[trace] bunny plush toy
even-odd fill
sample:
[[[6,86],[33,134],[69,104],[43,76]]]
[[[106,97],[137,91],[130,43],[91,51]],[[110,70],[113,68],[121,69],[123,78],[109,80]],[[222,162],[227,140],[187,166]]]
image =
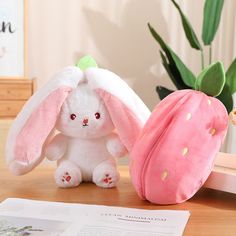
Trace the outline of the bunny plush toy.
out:
[[[30,98],[16,118],[9,132],[6,147],[6,157],[9,168],[14,174],[19,175],[25,174],[30,171],[35,167],[43,160],[45,156],[50,160],[57,161],[57,168],[55,174],[56,185],[64,188],[77,186],[83,181],[91,181],[101,187],[108,188],[116,186],[119,179],[119,173],[117,170],[115,158],[123,156],[131,150],[142,128],[151,113],[146,106],[130,87],[120,78],[115,74],[105,69],[97,68],[95,61],[90,57],[86,56],[80,60],[77,66],[73,66],[65,68]]]

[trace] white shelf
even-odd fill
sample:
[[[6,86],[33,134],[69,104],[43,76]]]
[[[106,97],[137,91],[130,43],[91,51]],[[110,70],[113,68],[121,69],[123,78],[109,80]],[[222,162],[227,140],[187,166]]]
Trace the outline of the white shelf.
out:
[[[214,169],[208,179],[204,185],[205,187],[223,191],[232,193],[236,194],[236,155],[234,155],[226,153],[219,153],[216,159]]]

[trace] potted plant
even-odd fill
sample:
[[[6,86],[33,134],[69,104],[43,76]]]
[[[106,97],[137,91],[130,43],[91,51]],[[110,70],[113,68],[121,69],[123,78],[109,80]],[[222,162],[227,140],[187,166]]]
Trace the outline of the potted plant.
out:
[[[220,22],[222,9],[224,4],[224,0],[205,0],[202,29],[202,44],[200,41],[189,21],[175,0],[171,0],[171,1],[178,11],[180,15],[183,27],[187,40],[192,48],[199,51],[202,66],[201,71],[197,77],[183,62],[180,58],[161,37],[148,22],[148,26],[151,33],[154,38],[161,47],[160,54],[164,68],[177,89],[193,89],[198,90],[198,83],[202,78],[202,76],[210,78],[216,82],[225,78],[226,82],[222,90],[216,97],[224,104],[229,114],[233,108],[233,94],[236,90],[236,58],[229,67],[226,72],[225,72],[221,62],[216,63],[212,63],[212,44]],[[161,100],[162,99],[174,91],[161,86],[157,86],[156,90]],[[208,65],[205,65],[204,50],[209,49],[209,60]]]

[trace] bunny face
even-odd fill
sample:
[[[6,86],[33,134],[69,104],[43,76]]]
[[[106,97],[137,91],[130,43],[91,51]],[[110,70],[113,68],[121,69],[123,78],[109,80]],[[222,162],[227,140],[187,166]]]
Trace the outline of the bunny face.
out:
[[[87,84],[82,84],[71,92],[70,94],[63,104],[61,110],[56,126],[57,129],[65,135],[70,137],[79,138],[96,138],[104,136],[108,134],[114,130],[114,126],[112,122],[111,118],[103,102],[99,96],[93,91],[89,88]]]

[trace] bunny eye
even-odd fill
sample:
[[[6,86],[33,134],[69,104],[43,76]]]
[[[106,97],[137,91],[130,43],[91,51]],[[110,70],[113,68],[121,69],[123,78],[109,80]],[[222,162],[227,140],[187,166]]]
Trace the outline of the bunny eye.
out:
[[[96,112],[98,113],[95,113],[95,118],[98,119],[100,118],[100,113]]]
[[[76,116],[75,114],[71,114],[70,116],[71,120],[73,120],[77,117]]]

